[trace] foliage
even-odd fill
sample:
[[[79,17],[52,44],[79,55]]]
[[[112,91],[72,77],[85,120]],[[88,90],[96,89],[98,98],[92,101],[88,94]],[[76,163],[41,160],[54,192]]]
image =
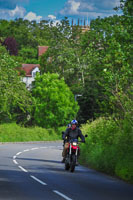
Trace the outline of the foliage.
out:
[[[18,53],[17,45],[16,40],[12,37],[7,37],[2,44],[5,46],[8,51],[9,51],[10,55],[15,55],[15,57]]]
[[[102,19],[99,18],[94,21],[92,21],[91,26],[92,30],[88,34],[88,40],[90,40],[88,47],[86,50],[88,62],[90,68],[93,74],[90,74],[97,82],[101,88],[103,96],[103,100],[104,101],[100,102],[101,109],[104,113],[104,115],[109,115],[113,113],[115,118],[123,118],[128,117],[129,120],[132,121],[131,117],[132,115],[132,105],[133,107],[132,100],[132,75],[133,71],[131,54],[132,48],[132,33],[129,31],[131,27],[131,21],[124,16],[115,16]]]
[[[76,27],[71,27],[67,19],[61,21],[61,23],[56,26],[57,27],[51,29],[52,35],[50,46],[47,52],[43,55],[42,55],[40,60],[41,70],[42,73],[46,72],[57,73],[62,77],[63,77],[65,81],[71,89],[72,90],[74,94],[79,93],[80,89],[81,90],[84,83],[84,78],[83,69],[82,59],[78,59],[82,56],[82,51],[79,44],[78,43],[81,30],[80,27],[74,26]]]
[[[114,120],[110,118],[109,120],[108,120],[104,118],[99,118],[93,122],[82,126],[82,130],[84,134],[88,134],[88,138],[86,140],[86,145],[82,145],[81,150],[81,154],[80,161],[86,165],[91,166],[101,171],[103,171],[110,174],[115,175],[123,179],[132,183],[133,183],[133,170],[132,172],[133,165],[133,161],[132,156],[133,148],[132,143],[133,145],[133,128],[130,123],[126,120],[122,120],[121,123],[121,127],[118,126]]]
[[[58,130],[56,133],[54,129],[46,129],[39,127],[35,126],[35,127],[26,128],[18,125],[15,123],[7,123],[5,124],[1,124],[0,127],[0,142],[17,142],[34,141],[50,141],[59,140],[61,138],[58,134]]]
[[[23,47],[19,52],[18,56],[23,59],[21,61],[22,63],[31,64],[37,64],[39,62],[38,59],[38,52],[37,48],[29,48]]]
[[[132,0],[120,0],[120,6],[116,8],[117,10],[120,9],[123,11],[124,15],[129,16],[133,16],[133,4]]]
[[[14,61],[13,57],[10,56],[6,51],[4,47],[0,46],[0,120],[1,122],[5,120],[6,121],[15,119],[19,116],[20,118],[25,113],[30,112],[31,98],[29,91],[27,91],[27,90],[24,83],[23,83],[18,75],[18,71],[16,70],[19,64],[18,63]]]
[[[77,102],[74,101],[74,97],[68,86],[65,83],[63,79],[59,79],[59,78],[58,74],[51,74],[49,73],[45,74],[41,75],[38,74],[36,78],[35,79],[35,83],[32,91],[35,103],[35,112],[34,116],[36,123],[40,126],[49,128],[50,127],[54,127],[61,126],[69,122],[71,120],[70,119],[74,118],[78,110]]]
[[[82,146],[83,154],[82,161],[96,168],[118,176],[125,180],[132,182],[132,145],[133,137],[132,133],[133,113],[133,85],[132,81],[133,67],[133,58],[132,54],[133,42],[133,0],[120,0],[120,7],[114,9],[117,10],[121,9],[123,13],[121,16],[117,15],[101,19],[100,17],[91,21],[90,30],[82,34],[82,27],[78,26],[70,26],[69,22],[66,18],[54,26],[53,22],[43,20],[39,22],[20,19],[12,21],[0,20],[0,44],[7,38],[14,38],[17,42],[19,51],[17,56],[9,56],[5,48],[0,46],[0,120],[6,121],[16,119],[17,114],[17,121],[27,121],[27,114],[30,113],[30,119],[26,124],[37,124],[43,127],[54,127],[61,126],[69,122],[69,120],[76,116],[78,109],[77,102],[74,102],[74,95],[81,94],[77,98],[80,108],[76,119],[81,123],[87,122],[87,120],[91,121],[101,116],[105,116],[83,127],[83,132],[88,133],[87,146]],[[37,63],[40,62],[42,75],[37,75],[32,93],[33,97],[33,101],[31,101],[31,95],[25,88],[17,74],[16,67],[19,67],[20,63]],[[37,49],[40,45],[45,46],[49,46],[47,52],[38,59],[37,54]],[[32,113],[31,110],[31,103],[32,105]]]

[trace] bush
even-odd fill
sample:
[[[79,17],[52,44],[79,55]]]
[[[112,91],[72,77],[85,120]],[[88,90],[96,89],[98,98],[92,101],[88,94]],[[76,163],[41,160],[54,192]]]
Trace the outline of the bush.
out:
[[[75,103],[74,96],[70,89],[65,82],[64,79],[60,79],[58,74],[54,74],[46,73],[48,74],[39,75],[39,73],[36,77],[34,86],[32,92],[34,98],[35,106],[35,111],[34,115],[35,123],[39,126],[46,128],[54,127],[55,128],[63,125],[69,123],[70,119],[74,118],[79,108],[79,107],[76,101]]]
[[[115,174],[121,178],[126,181],[130,181],[128,182],[133,183],[133,164],[131,156],[129,157],[128,157],[124,159],[118,161],[115,168]]]
[[[56,133],[54,129],[47,129],[49,130],[39,127],[34,127],[28,128],[22,127],[18,125],[15,123],[11,123],[7,124],[1,124],[0,127],[0,142],[18,142],[35,141],[48,141],[57,140],[61,139],[60,135]]]
[[[88,134],[88,138],[86,140],[86,145],[81,145],[81,153],[80,162],[84,164],[92,167],[101,171],[108,173],[112,175],[115,175],[127,181],[132,182],[133,178],[132,170],[133,168],[133,160],[131,156],[133,151],[133,136],[132,131],[133,133],[132,127],[129,121],[123,120],[117,122],[117,123],[112,119],[111,118],[107,120],[104,118],[99,118],[91,123],[89,122],[85,125],[82,126],[82,130],[84,134]]]

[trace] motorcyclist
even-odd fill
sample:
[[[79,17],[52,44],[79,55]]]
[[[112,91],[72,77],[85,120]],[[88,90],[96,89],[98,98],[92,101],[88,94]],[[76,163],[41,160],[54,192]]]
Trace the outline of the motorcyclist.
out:
[[[65,140],[67,136],[67,141],[65,142],[62,154],[63,159],[62,162],[63,164],[65,161],[65,160],[67,153],[67,149],[69,145],[69,140],[72,139],[78,139],[78,137],[80,137],[83,143],[84,141],[85,143],[85,138],[82,133],[80,129],[77,127],[78,123],[77,120],[72,120],[71,123],[71,127],[67,128],[62,137],[64,141]]]
[[[63,145],[67,142],[68,142],[68,137],[66,136],[64,140],[63,138],[63,134],[64,136],[65,131],[62,131],[62,133]],[[71,127],[71,123],[70,122],[67,126],[67,128],[70,128]],[[67,129],[66,128],[66,130],[67,130]]]

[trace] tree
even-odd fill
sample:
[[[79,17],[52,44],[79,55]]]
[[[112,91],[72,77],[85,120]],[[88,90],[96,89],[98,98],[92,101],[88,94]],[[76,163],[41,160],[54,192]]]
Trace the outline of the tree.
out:
[[[9,55],[6,50],[3,46],[0,46],[0,121],[3,122],[13,120],[15,120],[19,118],[23,118],[24,114],[26,118],[27,113],[31,111],[31,106],[32,102],[30,92],[26,89],[25,84],[21,81],[21,77],[18,75],[18,71],[16,70],[19,64],[20,63],[15,62],[12,56]]]
[[[132,35],[131,28],[133,23],[131,23],[133,17],[125,16],[119,16],[115,16],[102,19],[99,18],[93,21],[91,25],[91,31],[88,39],[91,39],[87,48],[86,51],[88,59],[88,63],[90,66],[93,74],[95,74],[95,77],[99,85],[102,88],[103,100],[100,104],[103,111],[105,115],[113,115],[117,119],[123,119],[127,118],[132,124],[132,105],[133,107],[132,100],[132,77],[133,71],[131,51],[132,51]]]
[[[71,26],[67,24],[67,21],[62,21],[65,22],[58,27],[56,27],[57,30],[55,35],[54,33],[54,40],[52,44],[44,55],[42,55],[40,60],[41,70],[42,73],[46,72],[54,73],[58,73],[60,77],[64,77],[65,83],[70,87],[73,94],[81,94],[82,96],[78,101],[80,106],[80,110],[78,114],[78,118],[80,122],[84,122],[91,118],[95,119],[95,112],[99,112],[97,99],[100,98],[101,102],[100,92],[102,91],[96,92],[99,90],[96,88],[100,88],[96,82],[96,75],[92,71],[92,63],[89,61],[93,58],[89,58],[87,50],[89,45],[89,38],[91,43],[91,38],[92,37],[88,38],[88,33],[82,34],[80,26],[75,26],[71,27]],[[97,74],[97,66],[93,63],[95,67],[95,71]]]
[[[41,71],[42,73],[46,72],[57,73],[61,76],[59,77],[64,77],[65,82],[66,82],[71,89],[71,90],[75,92],[75,94],[79,92],[83,86],[84,84],[84,69],[85,65],[84,61],[84,57],[82,57],[83,54],[81,46],[80,41],[81,28],[79,26],[75,26],[71,27],[66,17],[64,20],[63,19],[59,25],[58,23],[56,27],[51,27],[50,31],[51,33],[51,40],[50,45],[47,51],[44,55],[42,55],[40,59]]]
[[[21,48],[21,50],[19,52],[18,57],[22,58],[22,62],[28,64],[32,64],[30,63],[34,64],[37,64],[39,62],[38,59],[38,52],[37,48],[30,48],[24,47],[26,48]]]
[[[4,40],[3,44],[9,52],[11,56],[12,55],[15,55],[15,57],[18,53],[17,45],[16,40],[12,37],[8,37]]]
[[[34,99],[35,105],[35,111],[34,115],[35,121],[37,125],[48,128],[51,127],[55,127],[63,125],[65,125],[70,122],[71,119],[75,117],[78,110],[78,106],[76,101],[75,103],[74,97],[68,86],[65,84],[64,79],[59,79],[59,75],[57,74],[44,73],[43,75],[37,75],[35,79],[35,83],[32,91]]]

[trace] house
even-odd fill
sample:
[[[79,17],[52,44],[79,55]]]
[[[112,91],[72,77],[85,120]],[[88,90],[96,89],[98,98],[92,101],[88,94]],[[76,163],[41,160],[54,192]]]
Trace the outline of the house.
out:
[[[38,64],[22,64],[22,70],[26,71],[25,72],[25,77],[23,77],[23,81],[26,85],[27,88],[30,89],[32,85],[32,83],[35,79],[35,76],[37,72],[40,72],[40,65]]]
[[[45,53],[47,51],[48,47],[49,46],[38,46],[38,57]]]
[[[25,77],[22,78],[24,79],[22,79],[24,83],[25,83],[27,88],[30,89],[31,89],[32,85],[32,83],[35,79],[35,76],[38,71],[40,74],[40,65],[38,64],[22,64],[22,70],[26,71],[25,72]],[[45,53],[47,51],[48,47],[49,46],[38,46],[38,57]]]

